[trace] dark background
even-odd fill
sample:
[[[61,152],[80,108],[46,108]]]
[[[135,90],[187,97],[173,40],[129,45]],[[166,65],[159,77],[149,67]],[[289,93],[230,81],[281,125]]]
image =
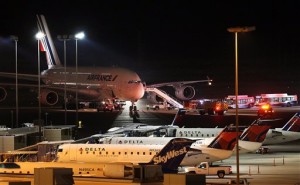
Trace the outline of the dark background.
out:
[[[18,69],[20,73],[37,73],[37,42],[34,37],[37,31],[36,20],[36,14],[44,14],[62,62],[63,62],[63,42],[56,40],[58,34],[74,34],[80,31],[84,31],[86,35],[85,39],[78,42],[78,66],[119,66],[128,68],[137,72],[143,80],[148,84],[181,80],[198,80],[205,79],[207,75],[214,81],[212,86],[202,83],[196,85],[197,97],[224,97],[234,93],[234,51],[234,34],[227,31],[227,27],[244,26],[256,26],[256,31],[238,34],[239,48],[239,94],[258,95],[262,93],[279,93],[298,94],[300,87],[299,71],[300,15],[300,1],[295,0],[283,1],[273,1],[269,0],[259,1],[218,1],[214,0],[206,1],[155,1],[151,0],[135,1],[116,0],[104,1],[89,0],[80,2],[74,1],[19,1],[2,2],[0,14],[0,71],[11,72],[15,70],[14,42],[9,39],[10,34],[19,36],[18,47]],[[67,66],[75,66],[75,41],[67,41]],[[47,67],[42,59],[42,70]]]

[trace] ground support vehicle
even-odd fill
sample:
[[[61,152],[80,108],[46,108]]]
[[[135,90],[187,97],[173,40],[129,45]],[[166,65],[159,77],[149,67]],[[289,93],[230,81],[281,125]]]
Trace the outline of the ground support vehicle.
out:
[[[198,165],[199,166],[193,167],[186,167],[185,170],[186,173],[204,174],[207,175],[216,175],[220,178],[224,178],[224,176],[232,173],[232,169],[231,166],[226,166],[212,165],[210,166],[208,162],[203,162]]]
[[[267,104],[263,104],[265,105],[261,105],[258,110],[257,115],[260,117],[265,117],[272,116],[274,112],[274,111],[271,105]]]
[[[220,115],[224,115],[224,114],[228,109],[228,104],[225,102],[220,101],[216,101],[212,100],[214,101],[205,101],[198,103],[197,107],[196,108],[201,116],[207,113],[209,115],[213,115],[217,114]]]

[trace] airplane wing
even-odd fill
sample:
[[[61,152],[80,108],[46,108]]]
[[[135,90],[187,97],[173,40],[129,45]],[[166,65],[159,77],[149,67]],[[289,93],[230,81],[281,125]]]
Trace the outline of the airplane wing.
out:
[[[203,80],[187,81],[179,81],[169,82],[163,83],[153,84],[147,85],[147,87],[152,88],[162,87],[165,86],[180,87],[183,85],[192,84],[198,83],[207,82],[211,84],[212,80],[210,79],[206,79],[208,80]]]
[[[18,79],[32,81],[38,81],[38,75],[26,74],[22,74],[18,73]],[[0,77],[13,78],[17,77],[16,76],[16,73],[12,73],[0,72]]]
[[[209,86],[210,85],[212,84],[212,81],[208,76],[206,80],[182,81],[178,81],[162,83],[152,84],[147,84],[146,87],[146,92],[148,92],[148,94],[147,98],[155,102],[162,101],[158,99],[164,98],[170,103],[177,107],[183,107],[177,101],[162,91],[158,89],[159,87],[170,86],[174,88],[175,90],[175,97],[179,100],[188,100],[192,99],[195,95],[196,91],[194,87],[190,84],[200,83],[207,82]]]

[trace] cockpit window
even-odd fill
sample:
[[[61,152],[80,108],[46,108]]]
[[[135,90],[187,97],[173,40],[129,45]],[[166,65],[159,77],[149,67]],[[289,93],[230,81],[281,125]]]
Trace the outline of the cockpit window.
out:
[[[62,152],[64,150],[61,148],[57,150],[59,151],[57,152]]]
[[[141,81],[137,80],[131,80],[127,82],[129,83],[127,84],[136,84],[143,83]]]

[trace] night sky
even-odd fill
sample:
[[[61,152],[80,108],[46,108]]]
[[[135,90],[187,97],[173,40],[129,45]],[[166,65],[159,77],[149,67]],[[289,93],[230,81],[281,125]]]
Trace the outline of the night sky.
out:
[[[73,34],[84,30],[86,38],[78,42],[78,66],[118,66],[128,68],[137,72],[144,82],[149,84],[182,80],[198,80],[205,79],[208,75],[213,81],[213,85],[208,87],[206,83],[196,84],[197,97],[216,97],[221,98],[234,93],[234,66],[235,62],[234,53],[234,34],[227,31],[227,27],[244,26],[256,26],[256,31],[247,33],[240,33],[238,38],[239,44],[238,52],[239,56],[239,94],[258,95],[262,93],[278,93],[299,94],[300,86],[299,70],[300,50],[300,1],[293,0],[285,1],[273,1],[269,0],[259,1],[217,1],[213,0],[205,1],[159,1],[147,0],[128,1],[124,0],[94,1],[50,1],[44,0],[36,2],[19,0],[8,3],[2,2],[0,14],[0,63],[1,71],[14,72],[15,68],[14,42],[8,39],[11,34],[19,36],[18,47],[18,65],[20,73],[37,73],[37,42],[34,37],[37,31],[36,20],[36,14],[44,14],[62,62],[63,62],[63,42],[56,40],[58,34]],[[75,41],[67,41],[67,66],[75,66]],[[41,64],[42,68],[46,68],[46,64]]]

